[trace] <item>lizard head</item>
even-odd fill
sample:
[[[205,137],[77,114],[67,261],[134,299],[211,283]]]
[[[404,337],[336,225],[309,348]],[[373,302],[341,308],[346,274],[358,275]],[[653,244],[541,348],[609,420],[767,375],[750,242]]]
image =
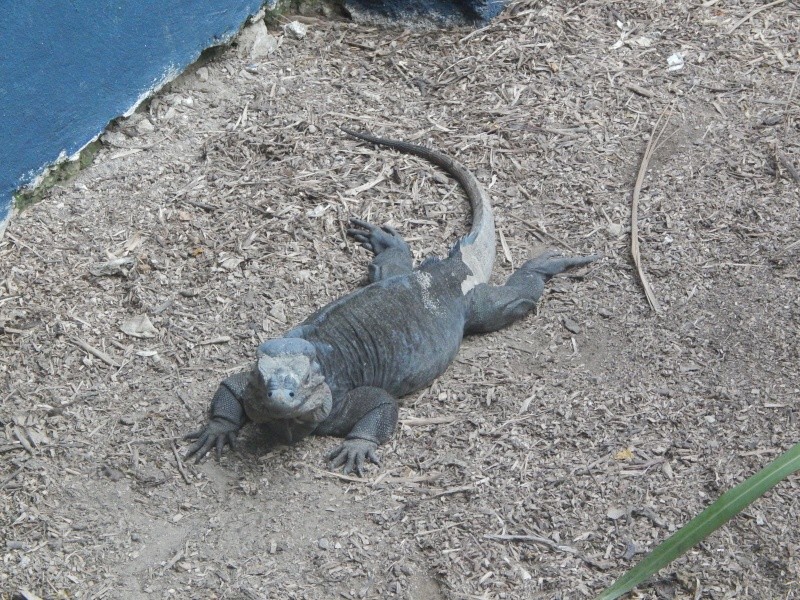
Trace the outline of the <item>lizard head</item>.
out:
[[[277,420],[315,418],[319,410],[329,410],[331,402],[330,390],[326,384],[316,357],[316,351],[310,343],[301,339],[283,338],[263,343],[259,346],[257,362],[250,374],[250,392],[245,394],[243,405],[248,416],[254,422],[268,422]]]

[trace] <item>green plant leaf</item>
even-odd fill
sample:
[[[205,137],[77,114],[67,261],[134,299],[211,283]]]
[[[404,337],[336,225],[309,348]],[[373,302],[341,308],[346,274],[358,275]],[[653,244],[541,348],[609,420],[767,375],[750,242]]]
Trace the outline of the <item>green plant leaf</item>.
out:
[[[614,600],[643,582],[669,563],[682,555],[696,544],[743,510],[751,503],[788,476],[800,469],[800,442],[773,461],[757,473],[724,494],[715,502],[658,546],[634,567],[598,596],[596,600]]]

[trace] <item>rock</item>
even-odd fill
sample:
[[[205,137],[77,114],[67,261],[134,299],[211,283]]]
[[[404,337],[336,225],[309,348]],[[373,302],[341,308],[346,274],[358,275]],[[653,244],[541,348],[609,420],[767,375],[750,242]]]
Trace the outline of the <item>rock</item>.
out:
[[[296,39],[303,39],[307,34],[307,27],[303,24],[297,21],[293,21],[283,26],[285,32],[290,35]]]
[[[562,321],[565,328],[569,331],[574,334],[580,334],[581,328],[577,322],[572,319],[568,317],[564,317]]]
[[[278,39],[268,33],[266,26],[263,21],[258,21],[242,29],[238,37],[237,42],[239,46],[239,56],[251,60],[256,60],[264,58],[273,53],[278,48]]]
[[[136,124],[136,129],[137,133],[142,134],[146,134],[151,133],[156,130],[153,124],[148,118],[143,118]]]
[[[122,133],[118,131],[108,131],[101,136],[101,142],[107,145],[115,147],[126,147],[129,138]]]
[[[281,324],[286,324],[287,320],[283,303],[281,302],[275,302],[269,310],[269,314]]]

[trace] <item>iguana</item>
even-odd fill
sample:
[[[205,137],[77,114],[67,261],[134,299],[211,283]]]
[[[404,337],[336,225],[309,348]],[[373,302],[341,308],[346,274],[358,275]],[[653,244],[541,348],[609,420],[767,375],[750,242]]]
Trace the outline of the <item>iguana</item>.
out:
[[[257,361],[251,370],[223,379],[212,400],[206,427],[185,437],[194,441],[185,457],[200,460],[213,448],[219,456],[226,444],[235,449],[236,434],[248,421],[263,424],[269,436],[286,443],[294,443],[309,435],[327,435],[345,438],[343,443],[327,455],[331,468],[362,475],[366,460],[379,465],[376,449],[393,435],[398,419],[397,399],[431,384],[455,358],[464,335],[496,331],[525,316],[536,304],[548,279],[557,273],[593,262],[598,256],[565,258],[549,251],[523,264],[502,286],[488,284],[495,257],[494,221],[489,197],[469,170],[453,159],[433,149],[342,128],[349,136],[423,158],[443,169],[461,185],[472,207],[472,229],[454,245],[446,259],[429,258],[415,269],[409,246],[395,229],[352,218],[347,234],[374,255],[368,270],[369,284],[325,306],[280,338],[264,342],[257,348]]]

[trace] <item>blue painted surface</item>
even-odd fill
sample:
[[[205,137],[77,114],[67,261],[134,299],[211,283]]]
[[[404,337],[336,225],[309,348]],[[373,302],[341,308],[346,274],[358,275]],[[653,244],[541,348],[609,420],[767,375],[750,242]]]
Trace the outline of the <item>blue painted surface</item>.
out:
[[[419,17],[423,17],[427,20],[444,25],[461,24],[483,24],[498,15],[510,0],[344,0],[345,7],[355,14],[382,17],[387,20],[400,22],[408,20],[412,21]]]
[[[72,155],[101,133],[109,121],[129,111],[141,97],[181,71],[198,57],[201,51],[232,36],[248,17],[260,8],[262,0],[51,0],[46,1],[20,0],[3,4],[0,20],[0,231],[9,211],[13,192],[36,177],[46,165],[54,163],[61,153]]]

